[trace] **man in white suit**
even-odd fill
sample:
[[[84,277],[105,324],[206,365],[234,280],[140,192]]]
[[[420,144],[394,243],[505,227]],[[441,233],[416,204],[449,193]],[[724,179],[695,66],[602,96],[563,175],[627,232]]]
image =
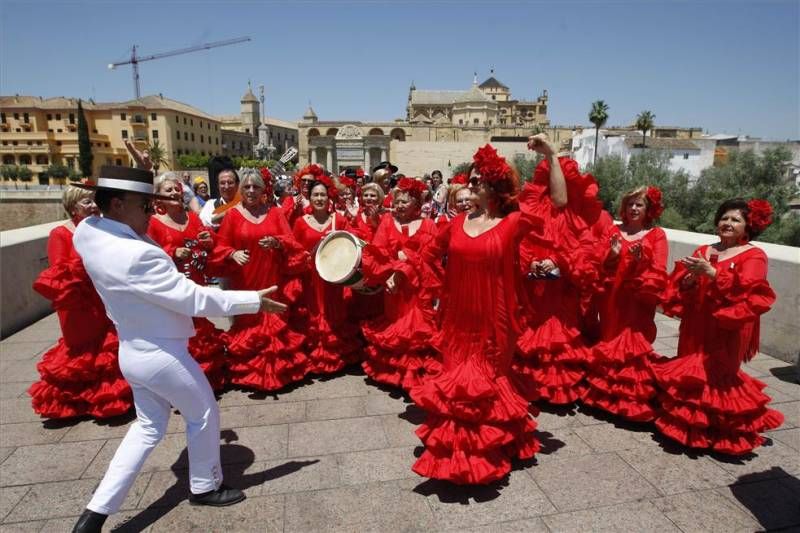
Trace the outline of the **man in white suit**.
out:
[[[190,472],[190,503],[196,505],[229,506],[244,499],[244,492],[223,486],[219,446],[220,428],[218,407],[211,388],[200,367],[187,351],[188,338],[195,335],[191,316],[228,316],[259,312],[279,312],[287,309],[285,305],[267,298],[276,287],[260,291],[226,291],[197,285],[179,273],[170,257],[146,236],[154,198],[151,172],[123,167],[102,167],[97,184],[86,186],[97,190],[95,200],[104,217],[87,217],[76,230],[72,241],[119,334],[119,366],[132,388],[137,417],[116,452],[104,477],[75,527],[76,532],[99,532],[107,516],[118,511],[147,457],[164,435],[172,406],[178,409],[185,420]]]

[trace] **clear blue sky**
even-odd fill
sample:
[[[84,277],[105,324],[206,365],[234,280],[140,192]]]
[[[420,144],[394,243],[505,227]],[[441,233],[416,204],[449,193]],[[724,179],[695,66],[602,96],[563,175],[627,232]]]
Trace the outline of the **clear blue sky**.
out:
[[[550,95],[549,117],[554,124],[584,124],[591,101],[603,98],[610,106],[610,124],[630,124],[639,110],[652,109],[659,125],[701,126],[713,133],[741,133],[775,139],[800,139],[800,0],[631,1],[357,1],[145,1],[15,2],[0,0],[0,93],[82,97],[105,101],[133,98],[130,66],[109,72],[107,63],[124,60],[135,42],[143,55],[244,35],[254,38],[248,43],[141,64],[142,93],[166,95],[214,114],[236,113],[248,79],[266,86],[268,115],[291,120],[299,119],[310,101],[321,119],[385,120],[403,117],[410,81],[421,89],[467,89],[476,70],[482,82],[494,66],[496,77],[511,88],[515,98],[533,98],[546,88]]]

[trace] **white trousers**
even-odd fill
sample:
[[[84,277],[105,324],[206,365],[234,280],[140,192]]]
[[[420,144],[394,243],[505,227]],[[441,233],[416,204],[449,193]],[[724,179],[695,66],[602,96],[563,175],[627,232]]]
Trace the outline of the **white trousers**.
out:
[[[219,410],[212,390],[200,366],[187,352],[187,339],[119,339],[119,362],[122,373],[131,386],[137,417],[118,448],[105,475],[87,507],[91,511],[109,515],[118,511],[135,480],[146,459],[165,434],[172,406],[178,409],[185,420],[189,462],[190,488],[192,493],[198,494],[218,489],[222,481],[220,461],[220,433]]]

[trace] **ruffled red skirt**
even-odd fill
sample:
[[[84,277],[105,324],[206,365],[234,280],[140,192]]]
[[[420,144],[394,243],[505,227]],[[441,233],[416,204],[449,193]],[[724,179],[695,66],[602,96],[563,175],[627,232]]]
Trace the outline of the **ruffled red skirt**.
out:
[[[196,332],[194,336],[189,339],[188,350],[191,356],[197,361],[207,378],[210,384],[215,391],[222,389],[225,384],[225,378],[227,358],[226,354],[227,334],[222,330],[215,327],[208,319],[201,317],[194,317],[193,321]]]
[[[114,329],[110,326],[104,335],[100,335],[98,341],[70,348],[62,337],[58,343],[44,354],[42,359],[36,366],[42,378],[28,389],[34,411],[45,418],[61,419],[88,415],[99,419],[117,416],[125,413],[130,410],[133,404],[131,391],[118,366],[118,339]]]
[[[627,328],[612,340],[598,343],[591,352],[587,377],[587,387],[582,398],[583,403],[622,417],[632,421],[645,422],[654,420],[656,393],[652,368],[652,364],[661,358],[652,351],[652,346],[642,334]]]
[[[323,315],[318,315],[309,318],[309,326],[307,330],[306,351],[310,365],[310,372],[317,374],[326,374],[338,372],[346,366],[359,361],[362,357],[363,352],[359,329],[356,324],[348,323],[343,323],[333,327]]]
[[[530,401],[544,400],[552,404],[564,405],[573,403],[583,395],[585,388],[583,381],[586,373],[585,368],[590,354],[576,328],[568,328],[557,316],[551,316],[543,322],[535,326],[529,326],[518,339],[516,355],[512,363],[510,376],[523,397]]]
[[[761,432],[777,428],[784,422],[782,413],[765,407],[771,398],[762,392],[767,385],[739,370],[734,373],[721,371],[713,365],[710,357],[699,352],[656,364],[653,369],[660,392],[661,405],[657,413],[656,424],[658,430],[666,436],[689,447],[707,449],[731,455],[747,454],[764,442]]]
[[[410,394],[415,403],[428,412],[427,420],[415,432],[425,445],[425,450],[413,467],[414,471],[424,477],[447,480],[457,484],[486,484],[501,479],[510,472],[512,457],[531,458],[539,449],[539,444],[534,435],[536,424],[528,409],[528,402],[518,394],[505,376],[490,376],[469,358],[466,362],[429,379],[411,389]]]
[[[243,315],[237,316],[232,327],[228,332],[229,373],[231,383],[250,388],[267,391],[276,391],[294,382],[302,380],[311,369],[309,361],[303,350],[304,336],[290,328],[282,318],[273,313],[259,313],[254,315]]]
[[[366,356],[362,366],[366,374],[374,381],[396,387],[402,387],[407,390],[421,383],[423,379],[438,374],[441,370],[441,364],[438,356],[431,346],[431,340],[435,334],[432,318],[416,306],[411,306],[407,312],[394,321],[385,316],[363,323],[362,330],[368,345],[364,352]]]

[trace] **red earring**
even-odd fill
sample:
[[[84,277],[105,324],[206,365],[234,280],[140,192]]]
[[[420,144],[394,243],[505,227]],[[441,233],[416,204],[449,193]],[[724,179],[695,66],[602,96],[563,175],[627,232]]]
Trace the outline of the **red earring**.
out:
[[[166,214],[166,209],[159,203],[160,204],[156,204],[155,209],[156,213],[160,215],[162,215]]]

